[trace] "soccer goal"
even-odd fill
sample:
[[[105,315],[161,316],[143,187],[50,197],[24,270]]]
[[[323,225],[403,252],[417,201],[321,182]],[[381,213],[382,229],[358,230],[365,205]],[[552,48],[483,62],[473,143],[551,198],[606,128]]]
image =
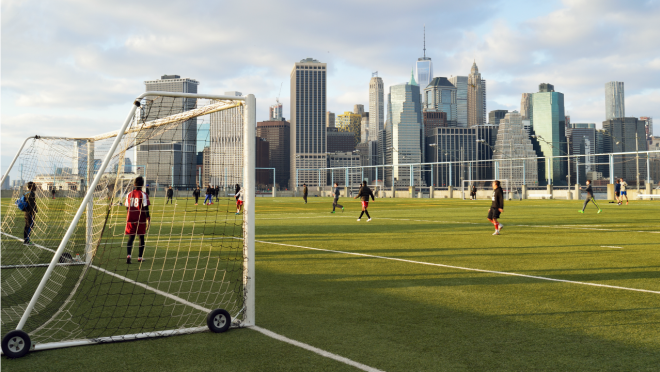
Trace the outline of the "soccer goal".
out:
[[[462,180],[461,193],[463,200],[472,198],[472,186],[476,186],[476,192],[475,199],[490,199],[492,195],[492,182],[496,180]],[[499,179],[500,183],[503,190],[505,199],[510,199],[512,191],[509,186],[509,179]]]
[[[27,193],[27,182],[33,182],[36,205],[33,212],[24,212],[12,204],[3,210],[1,229],[1,306],[2,352],[9,357],[21,357],[29,351],[208,331],[223,332],[231,327],[254,326],[254,234],[256,103],[253,94],[242,97],[147,91],[135,100],[128,116],[119,130],[88,138],[34,136],[26,139],[3,178],[15,167],[25,185],[14,193],[12,203]],[[127,233],[127,195],[132,192],[137,176],[146,180],[141,191],[148,193],[150,218],[143,242]],[[242,191],[242,206],[232,197],[238,184]]]

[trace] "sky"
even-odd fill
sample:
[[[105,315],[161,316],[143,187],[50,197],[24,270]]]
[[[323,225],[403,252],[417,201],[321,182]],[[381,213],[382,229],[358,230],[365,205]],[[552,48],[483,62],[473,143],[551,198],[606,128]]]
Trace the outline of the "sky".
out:
[[[55,1],[3,0],[1,4],[1,81],[0,170],[4,173],[23,140],[30,135],[90,136],[119,128],[135,97],[145,90],[144,82],[170,73],[199,80],[199,93],[221,94],[229,90],[254,94],[257,99],[257,121],[268,119],[268,108],[279,97],[284,106],[284,116],[289,118],[290,76],[294,63],[309,56],[328,64],[328,110],[338,113],[352,111],[354,103],[368,105],[368,86],[371,73],[377,71],[387,87],[408,81],[416,59],[422,56],[424,25],[426,29],[426,54],[433,59],[435,76],[468,75],[474,60],[487,84],[487,110],[503,109],[519,110],[521,93],[538,91],[539,83],[550,83],[565,96],[566,112],[573,122],[603,123],[605,112],[604,84],[609,81],[624,81],[626,117],[654,116],[656,134],[660,134],[660,22],[660,0],[559,0],[535,1],[503,0],[406,0],[337,0],[327,3],[293,0],[240,2],[191,0],[185,2],[61,0]]]

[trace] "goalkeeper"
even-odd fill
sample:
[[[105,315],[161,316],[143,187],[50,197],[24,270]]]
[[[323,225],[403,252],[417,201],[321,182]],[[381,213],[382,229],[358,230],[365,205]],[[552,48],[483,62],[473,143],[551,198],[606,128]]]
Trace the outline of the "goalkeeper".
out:
[[[145,245],[145,241],[144,236],[148,228],[150,222],[149,205],[150,205],[149,198],[142,190],[144,183],[143,177],[139,176],[134,181],[135,188],[126,196],[125,205],[127,209],[127,220],[125,234],[129,236],[127,246],[127,264],[131,264],[131,255],[133,245],[136,235],[140,237],[138,262],[142,262]]]

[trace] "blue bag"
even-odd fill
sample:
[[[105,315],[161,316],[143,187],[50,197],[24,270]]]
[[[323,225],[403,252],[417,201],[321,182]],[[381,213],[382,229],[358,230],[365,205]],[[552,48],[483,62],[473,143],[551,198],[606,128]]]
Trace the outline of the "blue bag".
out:
[[[22,211],[25,211],[28,207],[28,203],[26,197],[27,194],[25,194],[15,202],[16,206]]]

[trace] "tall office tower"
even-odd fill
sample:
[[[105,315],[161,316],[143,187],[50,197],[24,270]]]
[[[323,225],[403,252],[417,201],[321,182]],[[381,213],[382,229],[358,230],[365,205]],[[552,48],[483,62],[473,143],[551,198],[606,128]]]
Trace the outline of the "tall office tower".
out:
[[[424,108],[428,111],[441,111],[446,113],[447,126],[453,127],[457,127],[457,105],[456,103],[457,89],[446,77],[437,77],[432,79],[431,83],[424,89],[424,94],[425,98],[424,103]]]
[[[653,136],[653,122],[652,117],[640,117],[639,120],[643,122],[644,122],[647,140],[650,141]]]
[[[333,113],[329,111],[327,111],[326,116],[326,124],[328,128],[334,128],[335,126],[335,113]]]
[[[269,111],[269,120],[272,121],[278,121],[283,119],[283,115],[282,110],[283,112],[283,107],[281,103],[277,102],[275,105],[271,105]]]
[[[563,93],[555,92],[553,86],[549,84],[539,84],[540,92],[533,94],[533,117],[531,122],[533,134],[535,135],[538,143],[539,155],[546,157],[558,157],[567,154],[567,143],[565,133],[565,121],[564,98]],[[545,160],[539,159],[539,179],[539,185],[547,184],[562,185],[567,185],[567,165],[565,159],[558,159],[549,158]]]
[[[242,107],[237,107],[210,114],[210,135],[211,161],[212,165],[209,170],[211,184],[226,189],[233,189],[235,184],[243,185],[243,132]],[[233,91],[231,92],[225,92],[224,95],[241,97],[243,93]]]
[[[269,168],[275,168],[276,172],[276,182],[280,188],[285,188],[289,186],[290,172],[290,152],[291,148],[290,143],[290,123],[283,120],[277,121],[265,121],[257,123],[256,135],[267,140],[269,144]]]
[[[468,113],[467,115],[468,127],[486,124],[486,81],[482,79],[475,61],[472,66],[470,75],[468,77]]]
[[[536,154],[531,141],[522,123],[522,117],[516,110],[506,114],[504,118],[500,121],[498,128],[497,140],[493,157],[496,162],[498,171],[497,177],[501,179],[508,179],[510,187],[520,187],[523,185],[535,185],[538,181],[538,162],[534,159]],[[517,158],[533,158],[529,160],[510,160]]]
[[[377,155],[378,157],[377,141],[370,141],[366,142],[362,142],[356,146],[356,152],[360,158],[360,166],[370,166],[377,165]],[[375,180],[375,168],[366,168],[363,170],[364,178],[370,183]]]
[[[388,156],[388,164],[398,165],[422,162],[422,122],[419,86],[414,83],[414,78],[411,82],[391,86],[388,96],[388,122],[387,126]],[[405,166],[401,167],[394,167],[393,177],[397,186],[408,186],[412,184],[421,185],[421,175],[418,168],[414,175],[410,175],[410,167]]]
[[[205,146],[202,151],[203,155],[202,178],[202,182],[200,187],[208,187],[211,182],[210,174],[211,164],[211,153],[210,146]]]
[[[361,142],[361,131],[362,115],[355,114],[348,111],[341,115],[337,115],[336,126],[340,132],[349,132],[354,134],[354,146]]]
[[[462,180],[470,180],[470,169],[473,173],[476,169],[471,167],[466,163],[462,163],[462,161],[471,161],[473,162],[477,160],[477,137],[475,128],[454,128],[440,127],[434,129],[432,135],[426,138],[426,158],[428,162],[454,162],[450,165],[443,165],[435,167],[432,181],[435,186],[443,187],[452,186],[461,186]]]
[[[172,185],[176,187],[196,187],[196,165],[197,119],[190,119],[182,125],[153,136],[151,130],[139,135],[150,139],[141,143],[136,149],[136,164],[146,167],[145,173],[147,183],[155,183],[161,186]],[[195,107],[195,99],[183,98],[171,98],[165,97],[156,101],[150,101],[142,107],[141,111],[143,116],[141,120],[149,121],[190,110]],[[178,75],[163,75],[161,79],[145,81],[146,91],[158,91],[192,93],[197,93],[198,81],[190,78],[182,78]],[[150,97],[146,97],[148,101]]]
[[[475,130],[477,139],[477,160],[480,161],[473,166],[477,169],[473,171],[473,178],[471,179],[484,180],[495,179],[492,158],[493,160],[493,150],[497,140],[498,130],[498,126],[494,125],[482,125],[480,126],[475,126],[469,129]]]
[[[270,163],[269,156],[269,143],[266,139],[257,136],[255,144],[256,146],[255,150],[256,154],[255,159],[255,168],[268,168]],[[267,186],[273,183],[273,179],[272,174],[269,170],[263,169],[256,169],[255,172],[255,181],[257,185]]]
[[[318,171],[301,169],[318,169],[327,167],[326,144],[326,98],[327,88],[326,83],[327,65],[311,58],[306,58],[295,64],[291,74],[291,165],[290,169],[293,180],[293,187],[298,187],[304,183],[310,186],[320,186],[318,178]],[[325,184],[325,180],[321,181]]]
[[[508,110],[494,110],[489,112],[488,119],[489,117],[488,123],[492,125],[498,125],[508,112]]]
[[[621,118],[625,117],[624,87],[624,82],[612,81],[605,84],[605,94],[606,120]]]
[[[420,90],[423,91],[430,83],[433,78],[433,64],[431,58],[426,56],[425,41],[425,26],[424,29],[424,40],[423,57],[419,58],[416,63],[416,71],[417,83],[420,87]]]
[[[532,93],[522,93],[520,115],[521,113],[522,120],[528,120],[531,118],[532,114]]]
[[[74,157],[72,163],[72,175],[79,175],[83,178],[86,178],[87,170],[87,160],[88,149],[86,140],[74,140]]]
[[[354,151],[356,147],[355,142],[354,134],[351,132],[341,132],[338,128],[334,127],[332,128],[326,128],[327,142],[327,153],[342,152],[347,152]]]
[[[456,88],[456,126],[466,128],[468,127],[468,76],[453,76],[448,79]]]
[[[584,184],[587,178],[588,172],[597,172],[596,163],[596,141],[597,132],[595,123],[571,123],[569,128],[567,128],[566,135],[570,149],[570,155],[585,155],[576,157],[571,160],[570,170],[572,179],[577,183]]]
[[[565,126],[567,129],[571,127],[571,120],[570,115],[566,115],[565,118]]]
[[[361,115],[365,112],[364,109],[364,105],[360,104],[355,104],[354,107],[353,113],[356,114]]]
[[[622,155],[615,155],[614,160],[613,169],[615,178],[623,178],[629,183],[635,183],[637,178],[637,168],[639,164],[639,179],[643,181],[646,177],[646,156],[641,154],[638,160],[636,157],[635,151],[647,151],[647,142],[645,136],[645,124],[636,118],[628,118],[620,118],[607,120],[603,122],[603,126],[606,136],[605,140],[611,144],[612,152],[631,152],[634,154]]]
[[[328,154],[328,162],[327,167],[331,168],[348,167],[360,167],[361,158],[359,154],[350,151],[348,152],[336,152]],[[361,182],[361,172],[358,170],[349,170],[348,181],[346,177],[346,172],[339,170],[334,170],[327,178],[327,183],[335,182],[342,186],[353,186]]]
[[[606,130],[602,129],[596,131],[596,154],[605,154],[613,152],[612,147],[613,143],[609,134]],[[601,173],[604,178],[610,178],[609,163],[609,155],[596,155],[596,161],[597,165],[596,168],[597,172]]]
[[[432,135],[434,129],[438,127],[447,127],[447,115],[445,112],[432,110],[431,111],[424,109],[422,113],[423,121],[424,133],[424,137]]]
[[[365,143],[371,141],[369,134],[369,113],[367,112],[362,112],[361,115],[361,143]]]
[[[370,114],[369,121],[369,132],[372,133],[373,140],[377,140],[377,136],[380,131],[384,130],[384,87],[382,78],[381,78],[376,75],[371,78],[369,85],[369,110]]]

